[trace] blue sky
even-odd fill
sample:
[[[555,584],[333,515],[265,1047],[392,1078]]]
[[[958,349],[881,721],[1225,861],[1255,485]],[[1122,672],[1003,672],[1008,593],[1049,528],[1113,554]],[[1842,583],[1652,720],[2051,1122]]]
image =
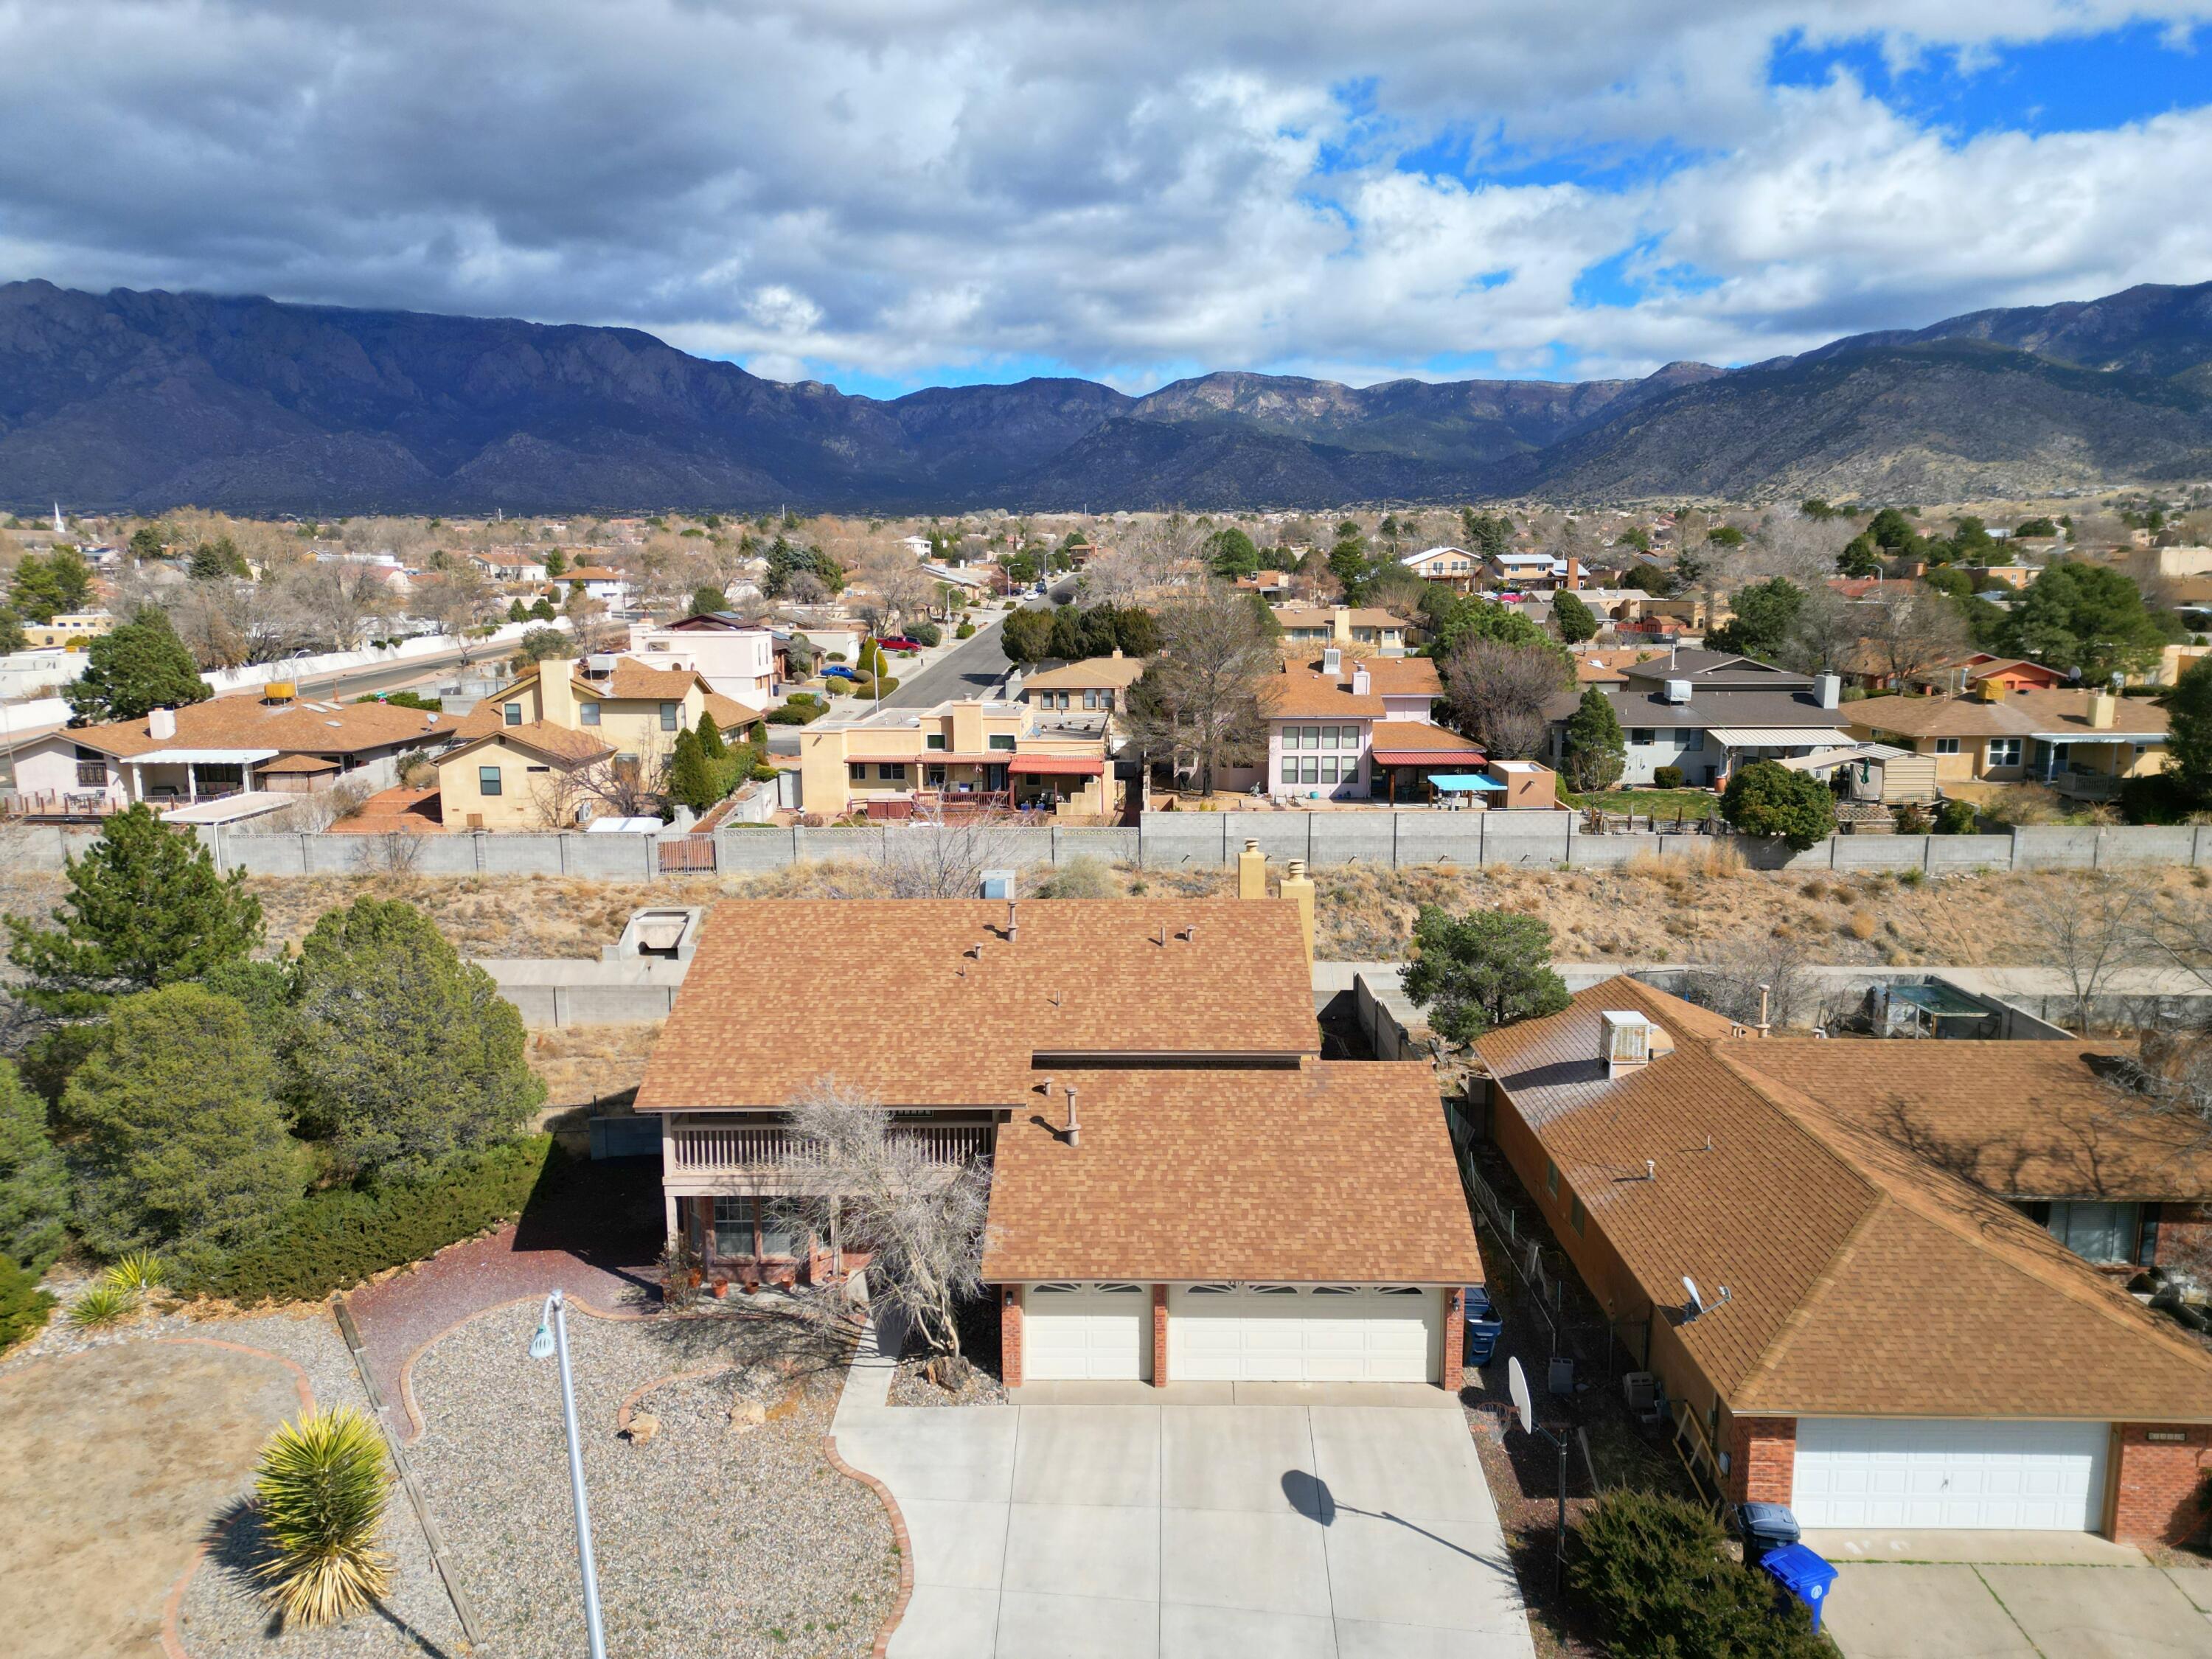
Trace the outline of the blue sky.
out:
[[[522,0],[397,0],[349,12],[236,0],[25,0],[0,9],[0,58],[41,65],[0,107],[0,278],[269,294],[283,299],[633,325],[766,374],[887,397],[926,386],[1082,374],[1135,392],[1218,368],[1346,379],[1635,376],[1674,359],[1753,362],[1863,329],[1919,325],[1959,312],[2212,279],[2212,0],[1367,0],[1176,6],[1155,0],[645,0],[551,9]]]

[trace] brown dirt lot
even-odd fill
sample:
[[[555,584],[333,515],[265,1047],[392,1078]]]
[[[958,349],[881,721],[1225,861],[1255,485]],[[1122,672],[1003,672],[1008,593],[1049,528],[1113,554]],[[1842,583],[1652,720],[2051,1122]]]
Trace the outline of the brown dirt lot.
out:
[[[18,1659],[79,1659],[79,1656],[155,1651],[166,1596],[191,1562],[212,1516],[246,1485],[262,1441],[276,1424],[301,1409],[293,1374],[272,1358],[190,1343],[117,1344],[26,1366],[0,1378],[0,1467],[14,1471],[0,1486],[0,1535],[9,1540],[9,1571],[0,1577],[0,1626],[7,1630],[6,1650]]]

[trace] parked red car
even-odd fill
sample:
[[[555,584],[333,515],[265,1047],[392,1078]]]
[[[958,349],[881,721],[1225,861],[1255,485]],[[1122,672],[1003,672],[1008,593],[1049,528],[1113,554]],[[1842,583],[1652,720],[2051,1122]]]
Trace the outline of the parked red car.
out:
[[[902,636],[879,638],[874,641],[879,647],[887,650],[908,652],[919,652],[924,648],[919,641]]]

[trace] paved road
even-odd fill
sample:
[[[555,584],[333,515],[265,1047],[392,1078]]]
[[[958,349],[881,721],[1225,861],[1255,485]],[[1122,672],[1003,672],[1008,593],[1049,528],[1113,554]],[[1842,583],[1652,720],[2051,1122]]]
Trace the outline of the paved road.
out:
[[[1013,665],[999,644],[1005,612],[993,612],[975,636],[911,678],[902,679],[898,690],[884,700],[884,707],[921,708],[951,700],[988,696],[999,687]],[[1077,580],[1073,575],[1061,578],[1048,597],[1033,597],[1024,601],[1024,609],[1038,610],[1073,599]]]

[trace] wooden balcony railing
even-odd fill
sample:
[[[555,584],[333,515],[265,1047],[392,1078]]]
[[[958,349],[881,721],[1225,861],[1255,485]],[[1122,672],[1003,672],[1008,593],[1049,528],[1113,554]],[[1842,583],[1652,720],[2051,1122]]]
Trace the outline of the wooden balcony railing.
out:
[[[789,1130],[775,1125],[683,1126],[672,1130],[675,1170],[695,1173],[773,1169],[810,1162],[805,1149]],[[894,1139],[917,1143],[931,1162],[954,1165],[988,1153],[992,1150],[994,1130],[990,1125],[896,1126],[890,1131]]]

